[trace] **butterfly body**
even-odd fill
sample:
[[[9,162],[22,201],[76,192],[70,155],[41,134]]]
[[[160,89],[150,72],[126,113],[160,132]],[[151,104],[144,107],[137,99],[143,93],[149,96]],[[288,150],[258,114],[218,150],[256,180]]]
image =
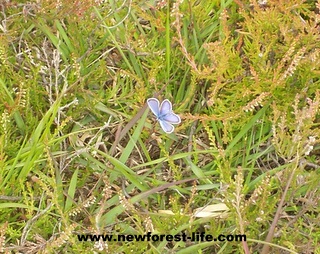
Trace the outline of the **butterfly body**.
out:
[[[160,124],[161,128],[167,133],[172,133],[174,130],[174,126],[171,124],[179,124],[181,121],[180,117],[172,111],[172,106],[171,102],[167,99],[166,99],[160,104],[159,100],[155,98],[149,98],[147,101],[148,106],[156,117],[157,120]]]

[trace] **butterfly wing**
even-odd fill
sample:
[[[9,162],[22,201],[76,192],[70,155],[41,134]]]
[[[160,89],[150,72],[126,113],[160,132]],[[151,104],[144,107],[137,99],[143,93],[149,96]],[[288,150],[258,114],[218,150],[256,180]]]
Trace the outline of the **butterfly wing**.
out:
[[[162,118],[160,119],[166,121],[172,124],[179,124],[181,121],[180,117],[174,113],[173,113],[172,109],[172,105],[170,101],[167,99],[161,103],[160,109],[160,113],[159,117]]]
[[[172,133],[174,130],[174,126],[168,122],[163,120],[159,120],[160,125],[164,132],[168,133]]]
[[[172,106],[171,102],[167,99],[166,99],[161,103],[160,110],[160,116],[164,116],[170,113],[171,111],[172,113]]]
[[[157,118],[159,117],[160,113],[160,104],[158,100],[159,99],[153,98],[149,98],[147,101],[147,103],[150,109]]]
[[[172,112],[168,114],[166,114],[163,118],[162,116],[162,120],[168,122],[172,124],[177,124],[181,123],[181,118],[176,114]]]

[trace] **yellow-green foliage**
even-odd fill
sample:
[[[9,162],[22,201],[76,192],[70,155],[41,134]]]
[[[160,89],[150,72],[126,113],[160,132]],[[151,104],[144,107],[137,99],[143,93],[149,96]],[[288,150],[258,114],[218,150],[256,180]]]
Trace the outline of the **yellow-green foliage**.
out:
[[[316,253],[319,234],[319,136],[320,71],[319,16],[320,2],[296,0],[280,1],[211,1],[135,1],[58,1],[47,0],[21,3],[4,2],[0,7],[0,95],[0,222],[0,251],[86,253],[97,251],[115,253],[175,253],[179,251],[186,253],[268,253],[263,241],[274,243],[270,253],[276,253],[283,249],[296,253]],[[143,234],[150,232],[161,234],[190,234],[196,231],[211,234],[247,234],[247,242],[105,242],[79,242],[75,234]],[[171,100],[175,112],[181,116],[182,121],[173,134],[167,135],[161,131],[156,119],[148,117],[145,102],[148,97]],[[217,212],[216,217],[198,218],[195,211],[213,204],[226,204],[229,210]]]

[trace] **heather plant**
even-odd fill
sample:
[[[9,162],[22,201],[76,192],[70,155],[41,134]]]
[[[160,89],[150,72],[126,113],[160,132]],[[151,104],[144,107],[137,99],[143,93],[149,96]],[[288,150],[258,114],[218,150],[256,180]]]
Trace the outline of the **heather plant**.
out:
[[[291,0],[287,1],[135,1],[46,1],[20,2],[6,2],[0,4],[0,94],[0,252],[43,253],[130,253],[319,253],[319,105],[320,101],[319,80],[319,16],[320,2]],[[80,241],[77,235],[191,235],[196,232],[212,235],[246,235],[237,241],[170,241],[165,239],[158,241]],[[146,102],[149,97],[172,102],[174,112],[182,118],[173,131],[163,132],[154,118],[165,115],[151,113]]]

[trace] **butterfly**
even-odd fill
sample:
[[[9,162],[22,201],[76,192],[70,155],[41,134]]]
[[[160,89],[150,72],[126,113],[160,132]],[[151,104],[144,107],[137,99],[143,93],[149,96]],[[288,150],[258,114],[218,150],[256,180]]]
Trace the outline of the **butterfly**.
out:
[[[171,124],[179,124],[181,121],[180,117],[172,111],[172,106],[171,102],[167,99],[163,100],[161,104],[161,106],[159,100],[155,98],[150,98],[146,101],[149,107],[153,113],[157,118],[157,120],[160,124],[160,125],[164,132],[168,133],[172,133],[174,130],[174,126]]]

